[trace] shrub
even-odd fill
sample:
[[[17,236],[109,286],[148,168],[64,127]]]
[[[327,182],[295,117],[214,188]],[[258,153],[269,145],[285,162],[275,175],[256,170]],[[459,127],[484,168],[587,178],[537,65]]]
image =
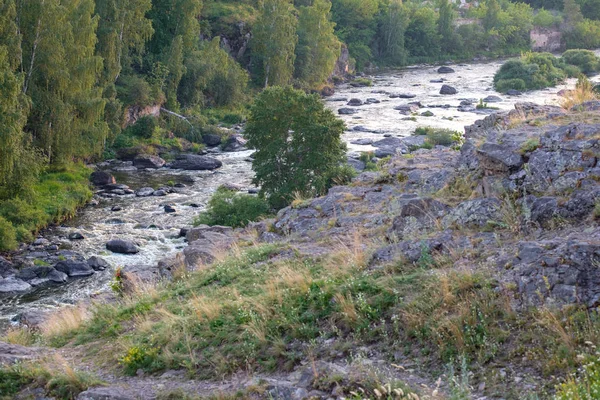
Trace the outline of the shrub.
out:
[[[137,105],[143,107],[150,105],[154,102],[154,98],[150,84],[145,80],[138,76],[125,75],[120,77],[117,88],[117,92],[120,99],[127,105]]]
[[[566,400],[579,399],[583,400],[600,398],[600,361],[595,357],[587,360],[587,362],[581,369],[580,375],[571,377],[564,383],[558,386],[555,397],[556,400]]]
[[[195,225],[203,224],[212,225],[222,225],[234,227],[245,227],[249,222],[254,221],[269,214],[269,208],[268,204],[264,199],[255,196],[239,194],[234,191],[224,188],[219,188],[209,201],[207,210],[198,216],[194,222]]]
[[[500,79],[495,83],[495,87],[498,92],[504,93],[511,89],[520,91],[527,90],[527,85],[523,79]]]
[[[146,139],[151,138],[157,125],[157,121],[155,117],[151,116],[143,116],[137,120],[135,124],[129,127],[125,130],[125,134],[132,135],[136,137],[144,138]]]
[[[369,87],[373,85],[372,80],[365,78],[359,77],[350,82],[350,85],[354,87]]]
[[[600,58],[595,55],[595,53],[589,50],[574,49],[568,50],[562,55],[562,60],[567,64],[578,67],[582,73],[586,73],[597,72],[600,68]]]
[[[574,65],[565,65],[565,67],[563,69],[567,77],[571,78],[578,77],[582,72],[579,67],[578,67]]]
[[[4,218],[0,216],[0,251],[8,251],[16,249],[18,245],[16,238],[16,231],[12,224]]]
[[[510,60],[503,64],[494,77],[494,82],[496,89],[501,92],[505,92],[511,89],[519,90],[534,89],[540,89],[556,85],[565,79],[566,75],[560,60],[549,53],[534,53],[530,52],[522,55],[519,60]]]

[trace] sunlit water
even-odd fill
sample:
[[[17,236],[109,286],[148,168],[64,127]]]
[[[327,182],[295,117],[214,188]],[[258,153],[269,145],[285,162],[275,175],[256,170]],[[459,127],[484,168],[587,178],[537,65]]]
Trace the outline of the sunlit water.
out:
[[[223,183],[233,183],[248,188],[252,177],[251,165],[248,161],[250,151],[214,155],[223,162],[223,167],[216,171],[179,171],[164,169],[153,171],[114,172],[118,183],[128,184],[133,190],[145,186],[159,187],[172,183],[183,183],[187,186],[165,197],[125,197],[101,200],[97,206],[89,206],[82,209],[74,219],[63,225],[49,230],[44,236],[51,240],[58,239],[72,245],[72,249],[88,257],[98,254],[109,262],[112,268],[85,279],[74,280],[69,284],[20,297],[0,299],[0,332],[10,319],[24,310],[50,308],[88,298],[95,293],[107,290],[115,267],[152,264],[181,250],[185,244],[178,231],[191,224],[194,218],[205,206],[212,193]],[[575,80],[570,80],[563,85],[545,90],[529,92],[517,97],[506,96],[495,92],[492,87],[493,75],[500,65],[500,60],[482,63],[450,65],[456,72],[452,74],[438,74],[437,67],[423,66],[394,71],[387,71],[373,76],[373,86],[360,88],[343,85],[337,88],[336,94],[327,101],[327,106],[336,112],[339,108],[347,107],[347,101],[333,101],[337,98],[377,99],[381,103],[358,106],[358,114],[341,116],[349,129],[344,136],[350,151],[369,151],[373,147],[350,144],[353,140],[365,138],[380,140],[384,134],[399,137],[411,135],[417,126],[432,126],[462,131],[464,127],[483,117],[482,113],[456,111],[460,103],[464,98],[476,102],[490,95],[501,96],[502,102],[488,104],[503,110],[513,109],[515,103],[527,101],[543,104],[558,104],[558,91],[574,86]],[[105,249],[106,242],[114,238],[133,240],[142,250],[136,255],[113,254]],[[430,117],[416,116],[416,121],[402,120],[407,117],[393,107],[417,101],[423,105],[418,114],[428,110],[435,114]],[[459,94],[447,96],[438,94],[443,83],[429,82],[444,77],[445,83],[456,88]],[[85,240],[70,242],[63,238],[71,232],[80,232],[85,236]],[[412,99],[389,98],[392,93],[407,93],[417,95]],[[166,214],[163,208],[167,204],[174,206],[176,213]],[[358,125],[376,133],[352,131]],[[122,206],[122,211],[114,212],[110,209],[116,205]],[[429,107],[448,104],[449,108]],[[597,77],[591,81],[599,82]]]

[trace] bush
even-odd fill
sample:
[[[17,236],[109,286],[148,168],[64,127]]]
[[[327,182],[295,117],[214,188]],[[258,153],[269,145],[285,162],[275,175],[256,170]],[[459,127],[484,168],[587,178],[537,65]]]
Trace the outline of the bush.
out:
[[[556,400],[589,399],[597,399],[600,395],[600,361],[596,358],[590,358],[582,368],[580,375],[571,377],[564,383],[558,386],[555,397]]]
[[[203,224],[212,225],[222,225],[234,227],[245,227],[249,222],[254,221],[269,214],[269,207],[267,202],[262,198],[249,195],[240,194],[225,188],[219,188],[209,201],[207,210],[198,216],[194,222],[195,225]]]
[[[562,60],[567,64],[578,67],[580,71],[587,74],[589,73],[598,71],[600,68],[600,58],[597,57],[593,51],[587,50],[573,49],[565,52],[562,56]],[[575,74],[571,76],[576,76],[579,74]]]
[[[118,82],[117,91],[119,99],[122,100],[125,105],[137,105],[143,107],[153,104],[154,98],[152,89],[149,83],[139,76],[121,76]]]
[[[503,64],[494,77],[494,82],[496,90],[500,92],[505,92],[511,89],[518,90],[534,90],[554,86],[564,80],[566,76],[564,65],[560,60],[549,53],[530,53],[523,54],[520,60],[510,60]]]
[[[495,83],[495,87],[498,92],[506,93],[509,89],[522,91],[527,90],[527,85],[523,79],[500,79]]]
[[[16,231],[12,224],[4,218],[0,216],[0,251],[8,251],[16,249],[18,245],[16,238]]]
[[[133,136],[147,139],[151,138],[157,125],[157,121],[155,117],[151,116],[143,116],[137,120],[135,124],[127,128],[124,133],[127,135],[133,135]]]
[[[582,72],[579,67],[578,67],[574,65],[566,65],[563,69],[568,77],[571,78],[578,77]]]

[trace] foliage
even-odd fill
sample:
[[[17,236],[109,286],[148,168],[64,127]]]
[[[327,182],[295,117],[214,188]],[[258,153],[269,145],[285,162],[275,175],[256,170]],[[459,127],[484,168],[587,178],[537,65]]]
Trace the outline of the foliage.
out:
[[[561,61],[549,53],[526,53],[518,60],[510,60],[503,64],[494,77],[494,84],[497,91],[504,92],[510,89],[522,90],[531,89],[540,89],[556,85],[564,80],[566,76]]]
[[[248,140],[248,147],[256,149],[253,166],[256,175],[253,182],[261,187],[261,194],[265,196],[273,208],[278,209],[283,207],[291,201],[295,193],[299,193],[305,197],[321,194],[330,186],[339,172],[340,166],[344,160],[345,148],[341,138],[345,126],[322,102],[317,95],[310,95],[290,87],[273,87],[262,92],[256,99],[247,123],[245,134]]]
[[[574,49],[568,50],[562,55],[562,59],[566,64],[573,65],[578,67],[582,73],[587,73],[597,72],[600,68],[600,58],[593,52],[589,50]]]
[[[258,73],[259,80],[265,88],[271,85],[286,85],[291,82],[295,57],[295,50],[298,39],[296,32],[297,24],[294,7],[289,0],[265,0],[261,5],[260,14],[254,28],[254,32],[252,46],[256,64],[260,66]]]
[[[137,137],[144,138],[151,138],[157,125],[157,121],[155,117],[151,116],[143,116],[137,120],[135,124],[127,128],[127,129],[124,133],[125,135],[130,134]]]
[[[556,400],[590,400],[600,398],[600,361],[597,355],[588,358],[580,370],[578,376],[571,376],[566,382],[561,384],[557,387],[557,391],[554,398]]]
[[[235,227],[244,227],[250,222],[259,220],[259,219],[268,215],[270,210],[268,203],[264,199],[255,196],[240,194],[226,188],[219,188],[211,198],[208,204],[207,210],[199,215],[194,221],[194,225],[204,224],[211,225],[221,225]]]
[[[4,218],[5,217],[0,216],[0,251],[7,251],[15,249],[18,245],[16,238],[16,231],[12,224]]]

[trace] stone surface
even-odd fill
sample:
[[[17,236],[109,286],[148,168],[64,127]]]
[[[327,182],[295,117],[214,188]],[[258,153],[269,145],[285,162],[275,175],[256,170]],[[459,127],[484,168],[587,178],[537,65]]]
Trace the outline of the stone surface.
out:
[[[213,170],[222,167],[222,162],[214,158],[206,156],[186,154],[178,156],[176,160],[171,164],[171,168],[175,169],[192,170]]]
[[[157,169],[163,167],[165,164],[165,160],[157,156],[153,155],[138,155],[133,161],[133,165],[139,169],[146,169],[144,168]]]
[[[90,178],[90,182],[95,185],[97,186],[101,186],[111,184],[115,184],[116,182],[115,178],[110,173],[102,171],[96,171],[91,173]]]
[[[453,87],[445,84],[441,87],[440,92],[440,94],[445,95],[454,95],[458,93],[458,91]]]
[[[135,254],[139,252],[138,248],[133,242],[119,239],[114,239],[106,243],[106,248],[110,251],[115,253],[128,254]]]
[[[94,269],[86,262],[61,261],[55,265],[55,269],[66,274],[70,277],[85,277],[94,274]]]

